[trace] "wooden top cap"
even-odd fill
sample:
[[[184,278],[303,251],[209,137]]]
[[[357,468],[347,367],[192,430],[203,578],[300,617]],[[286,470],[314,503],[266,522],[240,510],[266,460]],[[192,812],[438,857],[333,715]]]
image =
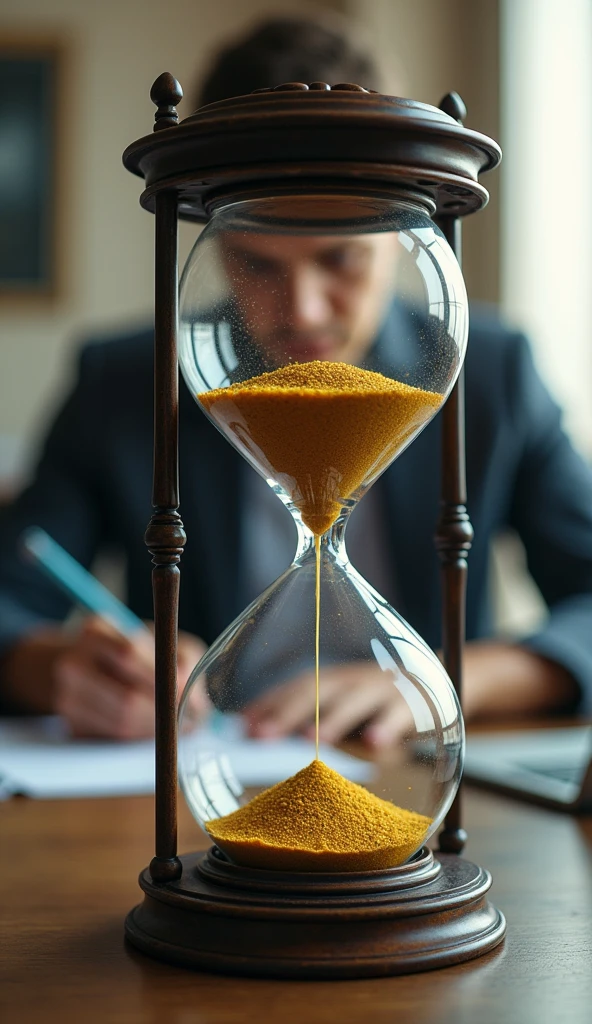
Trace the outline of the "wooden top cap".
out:
[[[409,194],[440,215],[463,216],[485,206],[489,196],[478,180],[480,174],[497,166],[502,154],[496,142],[461,125],[465,105],[455,93],[445,97],[442,109],[408,99],[377,94],[353,83],[290,83],[205,105],[177,125],[171,120],[180,89],[173,76],[160,76],[153,88],[153,99],[159,106],[155,133],[129,145],[123,156],[124,166],[145,179],[146,187],[141,203],[152,211],[156,192],[164,189],[177,191],[180,217],[206,221],[215,202],[280,190],[354,192]]]

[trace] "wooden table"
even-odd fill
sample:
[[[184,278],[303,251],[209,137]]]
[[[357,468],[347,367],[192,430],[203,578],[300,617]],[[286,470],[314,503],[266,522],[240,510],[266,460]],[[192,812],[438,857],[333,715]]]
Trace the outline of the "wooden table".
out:
[[[0,1020],[5,1024],[71,1024],[235,1024],[246,1021],[286,1024],[374,1024],[412,1021],[416,1024],[502,1024],[591,1023],[592,1011],[592,818],[577,819],[467,788],[465,800],[469,858],[493,870],[492,900],[507,914],[508,935],[502,948],[469,964],[414,976],[341,982],[301,982],[231,978],[195,973],[150,960],[124,945],[122,924],[127,911],[140,897],[135,878],[152,854],[152,801],[148,798],[105,799],[40,802],[17,799],[0,805],[0,958]],[[180,800],[180,850],[197,849],[204,839]]]

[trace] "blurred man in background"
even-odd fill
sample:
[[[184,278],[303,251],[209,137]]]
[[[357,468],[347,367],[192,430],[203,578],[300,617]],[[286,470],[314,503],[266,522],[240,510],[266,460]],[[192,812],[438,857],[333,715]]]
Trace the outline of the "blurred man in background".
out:
[[[489,314],[473,310],[467,359],[467,462],[469,509],[476,532],[469,573],[464,700],[467,717],[579,710],[589,706],[592,689],[592,474],[561,432],[560,413],[537,376],[526,340]],[[29,524],[40,525],[87,567],[103,545],[118,546],[126,555],[127,603],[144,620],[152,617],[150,563],[142,540],[150,509],[152,462],[152,330],[114,341],[88,344],[82,352],[78,382],[50,431],[33,483],[4,514],[0,539],[0,607],[1,693],[5,709],[65,715],[75,733],[133,738],[153,732],[153,644],[148,634],[125,640],[105,623],[91,618],[74,633],[63,625],[70,605],[18,555],[18,537]],[[181,567],[179,688],[203,651],[240,610],[285,568],[293,554],[293,523],[276,498],[201,413],[183,384],[180,399],[181,513],[189,536]],[[389,599],[433,648],[440,646],[440,593],[438,560],[431,541],[438,515],[439,418],[379,479],[354,514],[348,531],[348,546],[354,565]],[[200,105],[288,81],[354,82],[380,90],[384,87],[372,59],[341,32],[320,20],[274,17],[218,53],[201,89]],[[518,644],[492,639],[488,582],[489,548],[494,534],[510,525],[524,541],[530,570],[549,607],[549,618],[540,631]],[[326,706],[321,737],[330,743],[358,730],[371,747],[387,746],[398,732],[392,713],[392,684],[381,678],[363,688],[346,673],[324,682]],[[271,736],[309,729],[314,709],[313,689],[297,680],[261,699],[247,710],[252,733]],[[328,338],[337,311],[331,299],[300,288],[289,315],[291,329]],[[339,258],[329,270],[333,295],[347,288]],[[347,316],[342,324],[346,343],[352,334]],[[375,341],[369,334],[361,340],[366,348]]]

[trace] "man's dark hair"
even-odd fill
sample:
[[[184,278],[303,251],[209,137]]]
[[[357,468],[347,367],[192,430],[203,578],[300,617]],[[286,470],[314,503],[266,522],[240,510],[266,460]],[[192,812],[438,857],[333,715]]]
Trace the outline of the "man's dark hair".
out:
[[[348,30],[328,20],[293,16],[275,16],[259,22],[244,35],[218,51],[198,93],[198,106],[239,95],[244,95],[258,89],[295,81],[309,84],[315,81],[324,81],[331,85],[347,82],[355,83],[371,89],[381,90],[381,77],[379,69],[371,54],[353,41]]]

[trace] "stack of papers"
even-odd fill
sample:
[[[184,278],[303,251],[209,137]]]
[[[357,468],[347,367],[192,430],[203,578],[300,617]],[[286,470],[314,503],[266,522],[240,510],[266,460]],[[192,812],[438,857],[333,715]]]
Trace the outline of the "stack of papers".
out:
[[[55,717],[22,719],[0,718],[0,799],[19,794],[40,799],[136,795],[154,792],[154,740],[127,743],[98,740],[74,740],[69,738],[63,721]],[[225,750],[235,775],[242,786],[270,786],[302,769],[315,755],[314,743],[294,736],[280,741],[261,741],[245,738],[238,719],[225,716],[213,729],[203,728],[181,741],[196,750]],[[329,747],[322,747],[319,755],[325,763],[351,780],[358,782],[369,781],[373,772],[371,764]]]

